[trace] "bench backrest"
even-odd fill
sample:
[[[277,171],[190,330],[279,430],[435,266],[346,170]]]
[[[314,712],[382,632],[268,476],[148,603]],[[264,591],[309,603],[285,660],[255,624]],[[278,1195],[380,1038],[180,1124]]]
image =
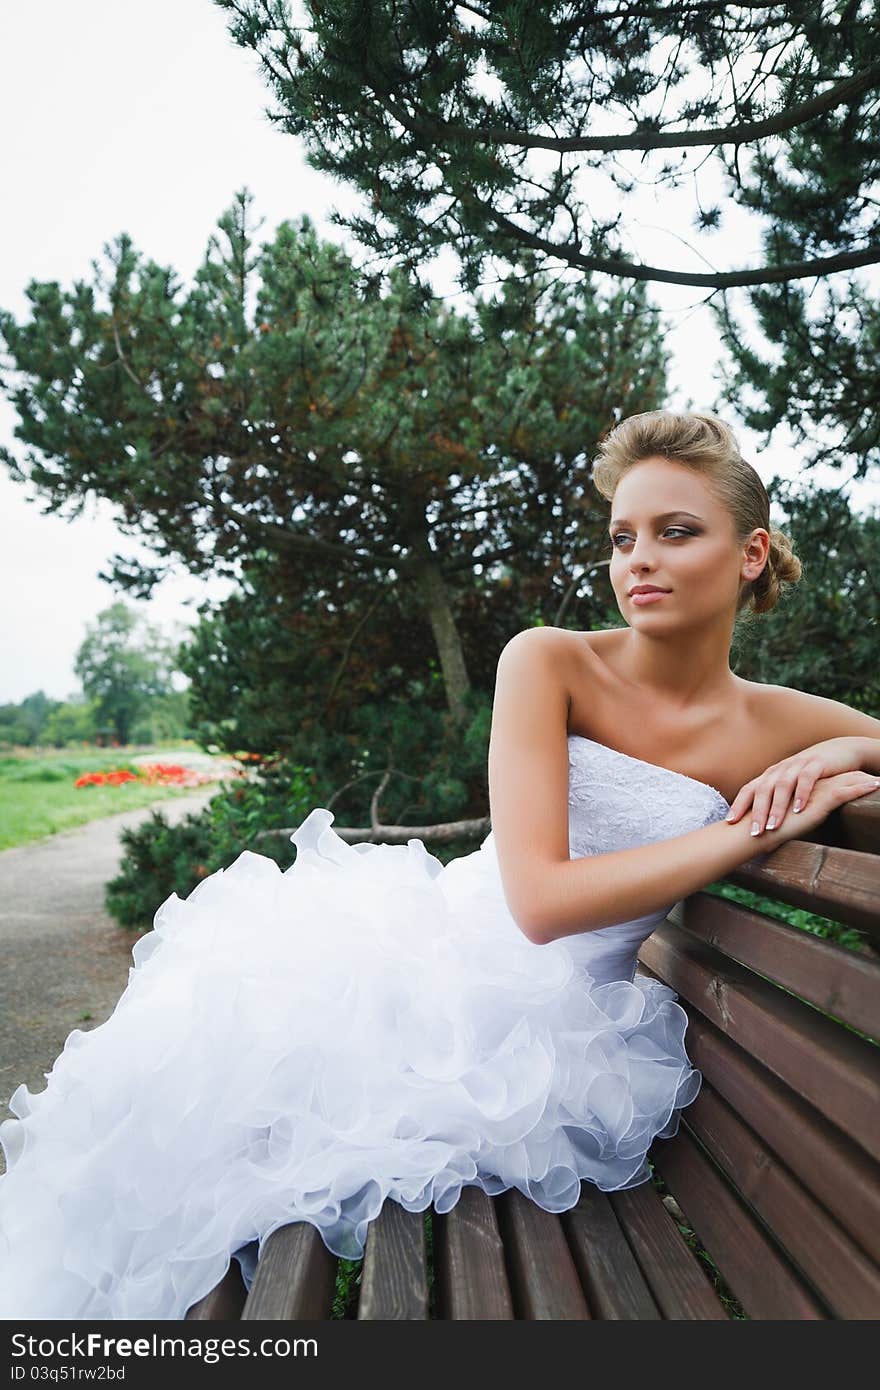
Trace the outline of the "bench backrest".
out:
[[[863,945],[853,950],[737,901],[704,890],[686,898],[641,947],[639,968],[673,987],[688,1016],[687,1051],[704,1078],[699,1096],[683,1113],[677,1136],[654,1144],[650,1157],[691,1226],[749,1317],[787,1319],[880,1318],[880,793],[843,806],[807,838],[756,857],[723,881],[775,902],[789,904],[859,931]]]

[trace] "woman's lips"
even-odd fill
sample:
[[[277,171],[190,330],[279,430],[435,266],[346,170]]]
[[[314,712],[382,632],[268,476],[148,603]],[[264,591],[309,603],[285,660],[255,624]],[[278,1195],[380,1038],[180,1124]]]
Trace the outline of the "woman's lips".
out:
[[[633,603],[639,606],[643,606],[657,601],[668,595],[668,591],[657,590],[653,591],[640,593],[634,593],[630,596]]]

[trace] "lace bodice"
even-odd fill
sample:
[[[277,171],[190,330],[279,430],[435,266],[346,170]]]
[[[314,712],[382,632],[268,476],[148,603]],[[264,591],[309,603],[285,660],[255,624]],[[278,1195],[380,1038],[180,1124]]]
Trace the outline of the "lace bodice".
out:
[[[580,735],[569,735],[569,843],[572,858],[642,845],[678,836],[725,816],[730,806],[719,790],[704,782],[631,756]]]
[[[724,818],[730,806],[718,789],[691,777],[631,756],[580,735],[569,735],[569,846],[572,859],[671,839]],[[563,937],[556,943],[596,977],[606,980],[633,979],[639,946],[674,906],[671,902],[648,916],[578,935]]]

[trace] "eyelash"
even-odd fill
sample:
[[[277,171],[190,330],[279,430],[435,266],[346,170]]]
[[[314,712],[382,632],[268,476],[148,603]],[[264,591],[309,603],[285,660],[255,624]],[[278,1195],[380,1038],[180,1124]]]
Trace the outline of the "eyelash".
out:
[[[670,531],[678,531],[685,535],[691,536],[696,534],[686,528],[680,527],[666,527],[663,534],[665,534]],[[620,537],[628,535],[628,533],[618,532],[611,539],[612,548],[617,549],[621,549],[616,543]]]

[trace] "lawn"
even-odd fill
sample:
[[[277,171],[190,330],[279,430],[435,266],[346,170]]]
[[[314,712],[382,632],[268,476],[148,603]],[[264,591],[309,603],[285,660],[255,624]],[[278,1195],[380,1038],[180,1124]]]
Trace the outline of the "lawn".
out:
[[[165,787],[131,782],[118,785],[74,787],[75,780],[84,773],[127,766],[133,756],[147,756],[158,762],[183,762],[185,766],[190,752],[201,769],[207,757],[194,743],[187,746],[176,743],[173,747],[143,746],[102,749],[29,749],[0,755],[0,849],[23,845],[103,817],[192,795],[193,788]]]

